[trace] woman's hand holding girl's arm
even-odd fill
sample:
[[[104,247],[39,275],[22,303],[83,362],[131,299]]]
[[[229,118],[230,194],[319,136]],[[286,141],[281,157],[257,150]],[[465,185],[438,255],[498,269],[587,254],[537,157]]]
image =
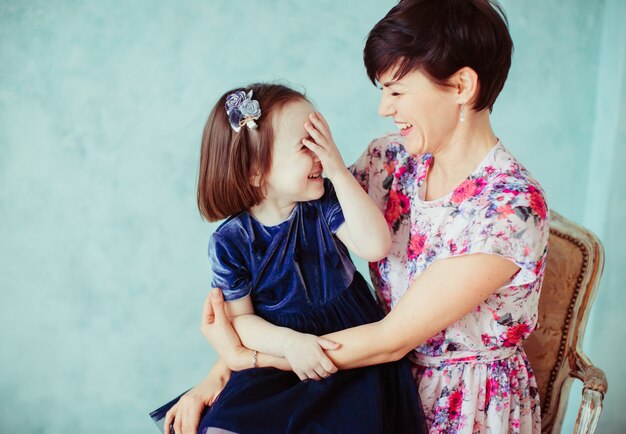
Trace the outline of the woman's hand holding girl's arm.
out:
[[[320,113],[315,112],[309,116],[310,121],[305,124],[305,128],[311,136],[312,140],[303,139],[303,144],[313,151],[320,160],[326,175],[333,185],[342,208],[345,221],[336,234],[349,249],[364,259],[370,261],[375,261],[387,256],[391,247],[391,238],[388,226],[381,212],[345,166],[340,153],[333,139],[327,123]]]
[[[341,349],[326,352],[340,369],[354,368],[398,360],[428,339],[474,310],[477,306],[509,281],[520,268],[514,263],[499,256],[486,254],[472,254],[465,256],[456,257],[436,261],[420,276],[414,280],[407,291],[387,316],[378,322],[336,332],[323,337],[341,344]]]

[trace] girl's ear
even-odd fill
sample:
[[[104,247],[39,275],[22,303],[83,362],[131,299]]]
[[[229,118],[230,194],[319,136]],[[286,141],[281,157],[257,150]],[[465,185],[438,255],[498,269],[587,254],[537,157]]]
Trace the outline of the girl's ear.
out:
[[[256,174],[250,178],[250,184],[255,187],[260,187],[261,183],[261,179],[260,175]]]

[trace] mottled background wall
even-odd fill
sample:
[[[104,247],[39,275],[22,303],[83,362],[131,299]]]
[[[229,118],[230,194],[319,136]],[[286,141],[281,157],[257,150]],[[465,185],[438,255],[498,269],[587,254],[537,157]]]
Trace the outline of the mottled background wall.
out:
[[[394,0],[349,2],[321,1],[186,1],[0,0],[0,423],[0,433],[155,433],[146,413],[203,377],[215,356],[198,332],[199,310],[208,288],[206,242],[213,227],[200,219],[194,203],[200,132],[213,101],[227,88],[257,80],[284,80],[304,87],[329,120],[347,162],[353,161],[371,139],[393,128],[390,121],[376,117],[378,91],[366,80],[360,54],[368,30],[394,4]],[[599,432],[625,431],[626,376],[624,369],[626,334],[623,322],[626,240],[623,224],[626,208],[626,71],[626,6],[623,0],[505,0],[516,49],[510,78],[492,116],[498,135],[544,185],[552,208],[596,231],[606,243],[607,264],[585,343],[593,361],[606,370],[611,384]],[[563,432],[572,431],[571,414]]]

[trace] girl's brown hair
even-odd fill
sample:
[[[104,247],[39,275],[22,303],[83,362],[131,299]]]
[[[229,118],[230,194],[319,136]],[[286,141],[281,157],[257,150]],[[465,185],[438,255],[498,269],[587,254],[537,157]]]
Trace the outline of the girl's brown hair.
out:
[[[203,132],[201,148],[197,200],[200,213],[207,221],[216,221],[239,213],[261,202],[264,197],[264,185],[272,164],[272,148],[274,140],[273,116],[288,103],[306,99],[305,95],[284,85],[277,84],[255,83],[246,87],[229,90],[220,97],[210,114]],[[230,126],[225,107],[226,98],[229,94],[239,91],[248,92],[252,90],[252,98],[258,101],[262,112],[260,119],[256,120],[257,129],[251,130],[245,126],[237,133]]]

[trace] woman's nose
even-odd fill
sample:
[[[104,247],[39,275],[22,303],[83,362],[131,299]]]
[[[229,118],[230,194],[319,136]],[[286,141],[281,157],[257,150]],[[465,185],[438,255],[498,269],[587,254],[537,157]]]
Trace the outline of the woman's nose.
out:
[[[384,91],[383,90],[378,108],[378,112],[380,116],[385,117],[386,117],[390,116],[394,114],[394,109],[392,105],[388,96],[386,96]]]
[[[312,157],[314,162],[316,163],[320,161],[319,157],[312,151],[311,150]]]

